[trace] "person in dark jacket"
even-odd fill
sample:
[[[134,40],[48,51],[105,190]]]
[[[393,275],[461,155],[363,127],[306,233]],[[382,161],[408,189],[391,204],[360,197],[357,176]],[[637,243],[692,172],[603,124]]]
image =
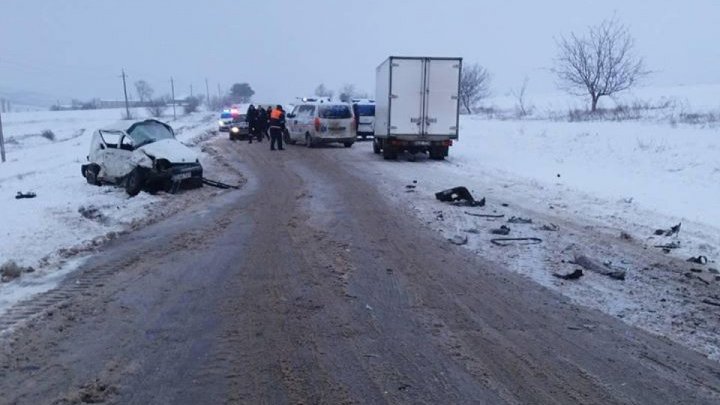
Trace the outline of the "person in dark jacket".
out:
[[[252,143],[252,139],[256,132],[257,118],[258,115],[255,107],[252,103],[248,108],[246,115],[246,121],[248,125],[248,135],[249,143]]]
[[[270,115],[270,123],[269,129],[271,140],[271,150],[275,150],[275,144],[279,145],[278,146],[278,150],[284,150],[282,140],[282,136],[285,129],[285,114],[283,109],[281,105],[277,105],[275,109],[273,109]]]
[[[268,106],[267,109],[266,115],[267,117],[267,121],[265,135],[266,136],[269,141],[270,139],[269,131],[270,123],[270,118],[272,111],[272,106]]]
[[[268,124],[268,116],[266,110],[262,108],[257,108],[257,120],[256,124],[257,130],[257,134],[256,134],[258,142],[262,142],[263,138],[264,138],[267,131]]]

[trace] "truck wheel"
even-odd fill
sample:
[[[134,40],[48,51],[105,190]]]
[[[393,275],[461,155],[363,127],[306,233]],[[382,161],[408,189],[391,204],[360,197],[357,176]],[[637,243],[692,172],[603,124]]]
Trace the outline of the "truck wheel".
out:
[[[349,148],[353,146],[353,142],[344,142],[344,146],[347,148]]]
[[[435,160],[444,160],[444,159],[446,155],[446,151],[445,147],[431,147],[429,150],[429,155],[430,159]]]
[[[373,139],[373,153],[378,154],[380,153],[381,149],[379,143],[380,142],[376,139]]]
[[[126,192],[131,196],[135,196],[140,193],[145,184],[145,174],[143,170],[139,168],[135,168],[128,176],[126,180]]]
[[[306,134],[305,139],[305,144],[307,148],[312,148],[313,146],[313,140],[311,135],[310,134]]]
[[[84,171],[84,175],[88,184],[93,185],[100,186],[101,184],[98,178],[100,167],[94,164],[91,164],[86,166]]]
[[[383,157],[386,160],[393,160],[397,159],[398,155],[398,153],[395,147],[391,145],[385,144],[382,151]]]

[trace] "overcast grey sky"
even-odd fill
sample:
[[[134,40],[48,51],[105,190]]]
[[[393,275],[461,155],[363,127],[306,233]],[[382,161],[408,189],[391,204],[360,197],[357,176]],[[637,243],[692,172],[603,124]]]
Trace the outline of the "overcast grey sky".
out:
[[[175,76],[178,93],[188,93],[191,82],[197,92],[204,93],[204,79],[208,77],[212,94],[217,92],[217,83],[226,89],[234,82],[248,81],[256,91],[256,99],[263,101],[284,101],[311,93],[319,82],[336,89],[344,83],[352,83],[369,92],[373,92],[375,67],[388,55],[462,56],[469,63],[480,62],[493,73],[493,92],[500,96],[529,76],[531,92],[554,90],[553,77],[547,72],[555,53],[555,38],[615,15],[629,26],[636,39],[638,50],[655,74],[648,80],[654,85],[720,83],[720,1],[708,0],[667,1],[515,0],[370,0],[348,1],[314,0],[295,1],[289,0],[0,0],[0,89],[28,90],[59,98],[122,98],[120,71],[123,66],[132,80],[147,79],[159,93],[169,93],[169,76]]]

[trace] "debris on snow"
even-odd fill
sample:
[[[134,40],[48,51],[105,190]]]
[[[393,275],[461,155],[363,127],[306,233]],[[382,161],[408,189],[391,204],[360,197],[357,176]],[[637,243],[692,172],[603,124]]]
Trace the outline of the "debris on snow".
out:
[[[504,225],[503,225],[499,228],[495,229],[491,229],[490,232],[491,234],[500,235],[508,235],[511,231],[512,230],[508,227]]]
[[[583,270],[581,269],[575,269],[574,271],[567,273],[562,273],[558,272],[554,273],[553,274],[554,277],[566,280],[574,280],[578,279],[583,276]]]
[[[587,270],[619,280],[625,280],[626,270],[615,266],[605,264],[601,264],[583,255],[576,255],[574,258],[574,263],[581,266]]]
[[[25,193],[18,191],[15,197],[17,199],[29,199],[34,198],[37,196],[35,192],[29,191],[31,192],[25,192]]]
[[[517,224],[532,224],[532,219],[519,217],[512,216],[509,220],[508,218],[508,223]]]
[[[457,205],[462,205],[476,207],[480,207],[484,206],[486,202],[485,198],[478,201],[473,198],[473,197],[467,188],[462,186],[461,186],[441,191],[435,194],[437,200],[444,202],[456,203],[461,202],[462,204]]]
[[[542,239],[533,237],[526,237],[522,238],[495,238],[490,240],[491,243],[498,246],[525,245],[533,245],[542,243]]]
[[[465,211],[464,214],[471,216],[485,218],[503,218],[504,216],[504,214],[481,214],[473,213]]]
[[[707,264],[708,261],[706,256],[699,255],[701,256],[693,257],[692,257],[686,260],[689,262],[703,265]]]
[[[449,242],[455,245],[461,246],[467,244],[468,240],[467,236],[461,235],[456,235],[451,238],[448,239]]]
[[[676,224],[678,225],[673,226],[669,229],[657,229],[654,233],[654,235],[659,236],[670,236],[677,235],[679,234],[682,223]]]

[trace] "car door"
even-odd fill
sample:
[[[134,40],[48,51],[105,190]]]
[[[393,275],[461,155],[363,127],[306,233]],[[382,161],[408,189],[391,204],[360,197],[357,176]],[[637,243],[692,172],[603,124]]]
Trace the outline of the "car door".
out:
[[[290,135],[291,139],[295,140],[299,138],[298,131],[299,133],[298,126],[298,117],[299,111],[302,106],[295,106],[291,112],[286,117],[286,127]]]
[[[307,105],[304,112],[301,120],[302,124],[302,136],[304,140],[304,133],[313,133],[316,108],[316,105]]]

